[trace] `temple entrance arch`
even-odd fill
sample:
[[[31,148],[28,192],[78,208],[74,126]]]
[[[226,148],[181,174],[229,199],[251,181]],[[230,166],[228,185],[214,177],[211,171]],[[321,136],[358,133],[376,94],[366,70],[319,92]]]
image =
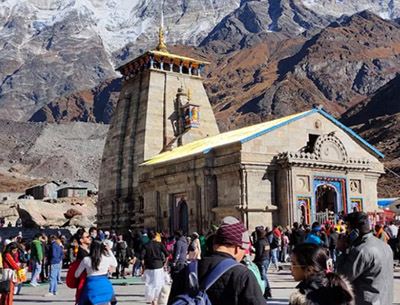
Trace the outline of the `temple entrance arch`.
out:
[[[333,185],[329,184],[322,184],[317,187],[316,192],[316,212],[325,212],[326,210],[331,211],[337,213],[336,209],[337,205],[337,191]]]
[[[321,220],[318,216],[319,213],[326,213],[326,210],[335,214],[337,214],[342,211],[346,213],[348,212],[346,179],[338,177],[314,176],[313,186],[314,196],[312,211],[313,217],[312,221]]]

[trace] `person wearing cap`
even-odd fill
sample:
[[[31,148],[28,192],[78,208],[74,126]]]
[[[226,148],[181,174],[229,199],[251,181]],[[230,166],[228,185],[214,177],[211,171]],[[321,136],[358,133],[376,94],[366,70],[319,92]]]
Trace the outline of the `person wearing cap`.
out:
[[[311,234],[309,234],[305,241],[307,243],[311,243],[319,245],[322,245],[322,241],[319,235],[322,228],[319,222],[314,222],[312,225]]]
[[[337,242],[336,247],[342,253],[337,258],[337,264],[336,268],[338,273],[346,277],[353,285],[356,305],[380,305],[393,304],[393,257],[391,249],[387,244],[373,236],[369,222],[368,215],[363,212],[354,212],[349,214],[344,218],[347,225],[347,235],[341,235]]]
[[[104,232],[105,236],[104,244],[110,248],[112,250],[114,246],[114,243],[111,237],[110,236],[110,232],[108,231],[106,231]]]
[[[267,304],[256,279],[252,271],[242,264],[238,264],[228,270],[207,290],[207,294],[212,304],[246,305]],[[199,283],[201,283],[213,269],[222,261],[226,259],[234,259],[239,263],[243,258],[246,251],[249,247],[250,241],[248,232],[241,221],[229,215],[223,219],[214,237],[213,253],[198,261],[198,273]],[[171,304],[174,298],[179,295],[185,293],[185,283],[187,280],[186,267],[176,275],[171,288],[168,304]]]

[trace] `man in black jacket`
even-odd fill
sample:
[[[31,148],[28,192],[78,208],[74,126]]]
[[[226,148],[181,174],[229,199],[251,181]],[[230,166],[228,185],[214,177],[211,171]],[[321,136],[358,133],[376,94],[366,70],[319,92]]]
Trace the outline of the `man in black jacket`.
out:
[[[293,225],[292,233],[290,239],[290,246],[293,248],[305,242],[306,236],[305,232],[304,230],[299,228],[299,224],[298,222],[294,222]]]
[[[225,305],[265,305],[266,303],[256,279],[254,275],[246,266],[240,264],[228,270],[206,291],[212,304]],[[223,219],[214,239],[214,251],[212,255],[206,257],[198,262],[198,276],[200,284],[213,269],[222,261],[226,259],[234,259],[239,262],[243,259],[246,251],[249,247],[249,235],[242,222],[233,217],[229,216]],[[168,304],[172,304],[173,299],[177,296],[185,293],[185,283],[187,282],[186,268],[179,272],[173,282],[169,299]]]

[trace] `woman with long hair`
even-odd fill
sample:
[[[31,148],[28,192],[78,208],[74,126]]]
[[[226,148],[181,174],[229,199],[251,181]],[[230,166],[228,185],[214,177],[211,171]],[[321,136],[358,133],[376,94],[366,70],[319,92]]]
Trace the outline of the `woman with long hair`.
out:
[[[78,305],[87,305],[107,303],[115,304],[116,302],[113,288],[111,283],[108,279],[108,272],[110,267],[117,267],[117,261],[112,252],[100,239],[94,239],[91,244],[90,249],[90,255],[84,258],[81,262],[75,273],[75,277],[79,278],[82,272],[86,269],[87,277],[82,292],[79,298]]]
[[[328,259],[326,249],[316,244],[309,243],[305,243],[299,245],[293,249],[291,259],[291,270],[295,281],[300,281],[297,292],[293,293],[290,297],[290,301],[289,305],[354,305],[354,295],[350,283],[336,273],[331,272],[327,265]]]
[[[14,258],[18,250],[18,243],[14,242],[10,242],[5,248],[3,255],[3,281],[10,280],[10,291],[6,294],[1,294],[0,305],[13,305],[13,298],[14,288],[16,280],[16,273],[21,269],[15,261]]]

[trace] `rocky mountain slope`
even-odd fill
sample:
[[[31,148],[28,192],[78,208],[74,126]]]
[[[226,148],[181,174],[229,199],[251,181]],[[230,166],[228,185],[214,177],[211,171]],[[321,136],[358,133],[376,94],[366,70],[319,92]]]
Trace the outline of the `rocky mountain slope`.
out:
[[[359,134],[380,150],[385,153],[385,157],[384,161],[387,168],[386,173],[380,180],[379,186],[380,196],[385,197],[396,197],[400,196],[400,75],[397,75],[395,78],[368,98],[351,108],[342,116],[341,121],[345,124],[352,127]]]
[[[56,99],[33,114],[29,121],[36,122],[72,122],[77,121],[109,124],[117,102],[121,88],[120,84],[121,79],[117,78],[115,79],[109,79],[92,89],[78,92]]]
[[[66,124],[28,123],[0,120],[0,191],[22,191],[15,186],[24,180],[33,184],[45,180],[57,179],[73,180],[84,179],[97,184],[101,157],[108,126],[101,124],[94,124],[78,122]],[[35,178],[41,178],[37,180],[30,181]]]
[[[331,23],[315,35],[308,31],[294,38],[278,41],[268,40],[268,43],[261,40],[250,46],[220,54],[221,49],[214,50],[215,42],[211,40],[201,47],[196,48],[184,47],[170,47],[171,52],[208,60],[212,63],[206,70],[207,77],[205,83],[207,91],[214,108],[221,131],[236,128],[268,119],[312,108],[314,104],[323,104],[326,110],[337,117],[347,109],[374,92],[393,78],[400,69],[400,27],[397,23],[386,20],[368,12],[361,12],[350,17]],[[110,87],[106,84],[92,90],[94,93],[83,92],[74,94],[60,100],[54,101],[32,117],[33,121],[80,119],[86,121],[108,122],[93,113],[93,105],[104,104],[97,96],[107,96],[119,89],[116,85]],[[68,112],[74,115],[60,115],[66,108],[66,104],[70,108]],[[82,107],[82,102],[87,100],[89,95],[89,100],[86,107]],[[113,98],[110,106],[116,102]],[[76,115],[77,109],[82,114]]]
[[[47,0],[2,0],[0,4],[0,67],[0,118],[25,121],[41,108],[56,99],[81,91],[90,90],[107,79],[117,77],[114,68],[118,65],[153,47],[156,43],[157,29],[163,11],[167,44],[201,45],[219,54],[231,53],[239,49],[252,48],[260,44],[274,55],[284,39],[294,39],[294,42],[285,42],[286,47],[292,44],[302,47],[297,42],[299,34],[309,38],[344,13],[350,15],[368,9],[384,18],[393,20],[399,17],[400,0],[383,1],[367,0],[354,1],[268,0],[198,0],[159,1],[153,0]],[[210,57],[215,55],[209,51]]]
[[[2,0],[0,6],[0,118],[13,120],[63,123],[77,121],[108,123],[118,97],[119,83],[115,67],[156,46],[157,29],[163,11],[167,45],[171,52],[211,61],[205,72],[205,85],[216,115],[221,132],[311,108],[315,104],[322,104],[327,111],[337,117],[351,108],[342,119],[352,126],[356,121],[362,135],[386,152],[385,140],[373,138],[378,134],[385,133],[385,115],[398,115],[395,111],[371,118],[376,124],[365,124],[366,112],[358,111],[362,108],[369,109],[380,90],[393,85],[392,81],[400,69],[400,1],[353,0],[217,0],[213,1],[100,0]],[[2,123],[0,130],[0,167],[8,174],[51,178],[53,168],[55,173],[88,179],[94,176],[100,159],[106,126],[86,128],[70,125],[73,135],[71,139],[61,125]],[[90,152],[78,141],[85,141],[99,133],[94,152]],[[367,98],[357,109],[350,107]],[[70,151],[61,143],[67,143],[73,147]]]
[[[79,91],[88,90],[111,77],[117,77],[112,64],[140,53],[156,40],[157,28],[160,23],[162,10],[165,14],[165,22],[171,24],[169,37],[174,38],[173,43],[198,43],[226,15],[238,6],[238,0],[192,1],[183,0],[166,2],[163,10],[161,1],[137,0],[133,1],[74,0],[2,0],[0,4],[0,67],[0,118],[25,121],[43,106],[60,97]],[[131,48],[125,46],[131,42],[135,42]]]

